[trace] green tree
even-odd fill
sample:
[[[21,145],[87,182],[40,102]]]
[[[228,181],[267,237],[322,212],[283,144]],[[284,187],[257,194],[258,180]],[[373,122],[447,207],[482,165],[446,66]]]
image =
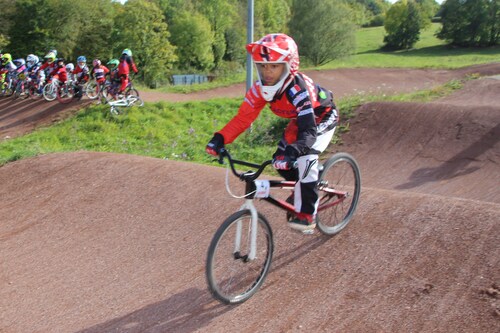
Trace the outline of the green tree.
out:
[[[216,68],[220,66],[223,58],[226,52],[227,45],[225,37],[227,31],[232,25],[233,20],[235,17],[235,8],[230,4],[228,0],[201,0],[199,8],[200,12],[207,18],[209,22],[214,35],[214,41],[212,46],[212,50],[214,58],[214,64]]]
[[[26,57],[27,54],[32,53],[43,56],[48,50],[54,48],[58,50],[58,56],[66,58],[68,62],[73,61],[77,54],[88,52],[96,57],[109,54],[110,37],[113,18],[112,4],[110,0],[99,0],[86,2],[66,0],[17,0],[9,13],[11,23],[7,24],[10,41],[9,48],[20,57]]]
[[[444,40],[453,45],[462,46],[487,46],[499,44],[500,38],[500,0],[448,0],[442,5],[441,12],[442,29],[438,32],[437,37]]]
[[[274,33],[281,32],[286,33],[288,20],[290,16],[290,8],[286,0],[276,0],[272,1],[264,0],[255,0],[254,5],[254,33],[256,37],[255,39],[259,38],[269,33]],[[245,17],[246,22],[247,7],[244,7],[244,11],[241,12]],[[247,0],[242,2],[246,6]]]
[[[353,53],[355,49],[355,25],[352,23],[348,14],[349,10],[343,2],[335,0],[330,1],[316,0],[305,1],[301,0],[293,0],[291,9],[292,13],[289,25],[290,35],[294,38],[298,45],[299,49],[299,53],[307,58],[316,66],[324,64],[335,59],[347,56]]]
[[[214,34],[210,26],[208,19],[203,15],[197,12],[189,12],[185,11],[179,13],[173,19],[171,27],[172,39],[172,43],[177,47],[178,63],[178,67],[183,70],[194,69],[204,71],[214,68],[214,56],[212,46],[214,43]]]
[[[82,54],[92,58],[99,58],[105,63],[112,57],[113,45],[113,41],[112,36],[115,17],[117,7],[109,0],[95,0],[93,1],[86,1],[84,9],[84,14],[79,14],[78,20],[82,22],[78,35],[76,44],[70,54],[71,59],[75,59]]]
[[[387,33],[387,35],[383,38],[387,48],[400,50],[403,49],[411,49],[419,39],[421,26],[421,20],[418,8],[414,1],[400,0],[391,6],[386,15],[384,26]]]
[[[175,55],[175,48],[170,44],[169,39],[170,35],[165,18],[161,10],[156,3],[145,0],[128,0],[124,6],[124,10],[116,16],[113,37],[115,42],[114,46],[114,54],[119,55],[123,49],[128,48],[132,50],[134,59],[139,67],[140,74],[146,84],[153,86],[162,81],[177,59]]]
[[[15,11],[15,6],[12,6],[11,0],[0,0],[0,22],[2,22],[2,28],[0,31],[0,54],[5,48],[9,43],[9,39],[8,32],[12,23],[12,18],[14,18],[13,12]]]
[[[54,14],[53,10],[57,12],[57,10],[54,6],[53,2],[46,0],[17,0],[14,5],[14,9],[11,13],[11,24],[8,31],[9,41],[8,50],[16,57],[25,56],[30,53],[44,55],[48,49],[58,47],[57,40],[57,35],[58,31],[54,31],[53,25],[50,21]],[[66,23],[63,20],[61,27]]]

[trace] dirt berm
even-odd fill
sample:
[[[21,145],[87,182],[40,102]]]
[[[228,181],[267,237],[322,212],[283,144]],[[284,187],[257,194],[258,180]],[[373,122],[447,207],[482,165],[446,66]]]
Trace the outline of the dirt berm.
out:
[[[229,198],[224,187],[225,170],[221,168],[128,155],[87,152],[45,155],[7,164],[0,169],[0,333],[63,332],[95,333],[110,332],[464,332],[500,332],[500,326],[500,80],[483,78],[469,82],[463,90],[436,103],[372,103],[361,107],[341,145],[332,147],[332,151],[346,151],[355,156],[361,166],[363,190],[356,216],[344,231],[332,238],[316,233],[310,236],[299,235],[287,228],[284,214],[263,203],[257,204],[273,225],[276,246],[272,268],[262,289],[250,300],[239,306],[224,306],[213,300],[206,287],[204,266],[207,249],[212,236],[222,220],[239,207],[242,201]]]

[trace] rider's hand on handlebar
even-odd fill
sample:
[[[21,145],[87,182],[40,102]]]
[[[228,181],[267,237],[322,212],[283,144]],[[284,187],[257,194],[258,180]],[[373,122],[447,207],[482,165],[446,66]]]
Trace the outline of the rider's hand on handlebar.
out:
[[[206,146],[206,152],[211,155],[218,156],[221,149],[224,148],[224,138],[221,134],[217,133],[216,133]]]
[[[294,168],[296,161],[289,156],[287,155],[278,155],[273,159],[272,163],[274,168],[278,170],[289,170]]]

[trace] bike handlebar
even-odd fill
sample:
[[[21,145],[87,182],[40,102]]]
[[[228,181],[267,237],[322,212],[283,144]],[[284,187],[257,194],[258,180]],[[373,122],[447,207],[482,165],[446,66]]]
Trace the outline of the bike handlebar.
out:
[[[219,164],[223,164],[224,157],[226,157],[232,170],[233,174],[241,180],[246,181],[252,181],[256,179],[261,175],[264,170],[268,165],[272,164],[272,160],[268,160],[259,165],[259,164],[252,163],[244,161],[233,159],[229,153],[224,147],[219,152],[219,158],[218,160]],[[239,173],[235,168],[235,164],[247,166],[257,169],[256,171],[250,171]]]

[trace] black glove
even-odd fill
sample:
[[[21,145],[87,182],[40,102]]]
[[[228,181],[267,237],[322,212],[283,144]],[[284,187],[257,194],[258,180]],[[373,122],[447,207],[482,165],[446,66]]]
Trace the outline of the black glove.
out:
[[[218,156],[221,149],[224,148],[224,138],[220,133],[216,133],[213,137],[209,142],[206,147],[206,152],[211,155]]]
[[[279,155],[274,158],[272,163],[274,168],[280,170],[289,170],[293,168],[295,161],[290,158],[289,156],[285,155]]]
[[[297,150],[292,146],[287,146],[283,155],[279,155],[275,156],[272,163],[274,168],[280,170],[288,170],[296,168],[296,161],[298,154]]]

